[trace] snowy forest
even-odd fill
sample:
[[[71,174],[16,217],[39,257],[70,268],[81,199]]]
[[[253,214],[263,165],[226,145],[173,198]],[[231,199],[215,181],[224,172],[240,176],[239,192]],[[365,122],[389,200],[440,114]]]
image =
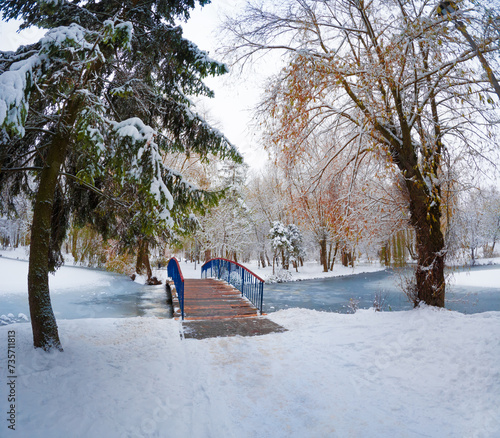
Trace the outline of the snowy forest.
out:
[[[21,28],[36,26],[47,30],[43,39],[0,54],[0,236],[2,248],[29,246],[28,286],[35,347],[60,348],[47,278],[64,263],[64,254],[70,254],[75,263],[125,273],[145,273],[153,283],[151,266],[162,266],[174,254],[197,262],[219,257],[287,270],[300,270],[305,260],[315,260],[326,273],[336,265],[353,266],[361,260],[391,266],[414,265],[411,300],[444,307],[446,263],[475,263],[477,258],[495,256],[500,236],[500,193],[496,182],[500,88],[497,81],[500,23],[497,6],[466,0],[454,2],[406,1],[285,1],[278,4],[249,4],[222,24],[220,53],[227,63],[216,60],[182,35],[182,23],[189,18],[194,1],[28,1],[0,0],[2,19],[21,19]],[[260,170],[250,169],[235,146],[196,109],[195,97],[214,97],[204,80],[277,52],[285,61],[279,73],[269,79],[255,116],[262,130],[260,141],[267,154],[267,162]]]

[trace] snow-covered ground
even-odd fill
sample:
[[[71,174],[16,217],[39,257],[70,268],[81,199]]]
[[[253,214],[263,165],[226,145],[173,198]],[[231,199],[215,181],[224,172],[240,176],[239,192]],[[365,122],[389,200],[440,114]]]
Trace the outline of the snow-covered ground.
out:
[[[422,308],[405,312],[377,312],[366,310],[349,315],[294,309],[274,313],[268,317],[287,328],[288,332],[257,337],[218,338],[202,340],[181,340],[179,321],[153,318],[89,319],[58,321],[65,353],[46,354],[32,349],[30,324],[17,324],[0,327],[0,349],[7,353],[7,333],[15,331],[15,433],[7,429],[6,353],[1,354],[0,426],[1,436],[58,438],[75,437],[236,437],[500,437],[500,311],[465,316],[451,311]]]
[[[68,266],[64,266],[63,268],[58,270],[55,275],[49,275],[49,285],[52,291],[62,292],[66,289],[77,287],[93,287],[97,288],[109,285],[110,280],[109,277],[102,275],[101,271],[84,268]],[[0,275],[1,279],[0,292],[0,298],[2,292],[14,294],[27,294],[27,284],[28,262],[23,260],[13,260],[5,257],[0,257]]]
[[[284,326],[288,332],[255,337],[239,337],[198,340],[180,338],[180,321],[150,317],[58,320],[64,352],[48,354],[32,349],[31,324],[22,323],[0,326],[0,436],[24,437],[163,437],[168,438],[201,437],[451,437],[500,438],[500,312],[488,312],[469,315],[423,307],[412,311],[390,312],[359,311],[350,315],[299,309],[281,310],[267,317]],[[51,287],[61,291],[83,281],[99,284],[109,280],[104,272],[65,267],[51,278]],[[28,264],[0,257],[0,315],[2,294],[7,283],[14,293],[25,293],[20,278]],[[472,281],[478,284],[500,278],[492,270],[476,276],[471,273],[455,274],[455,281]],[[199,278],[199,268],[183,262],[184,276]],[[9,349],[14,352],[15,378],[10,377],[7,359]],[[9,430],[11,403],[14,407],[15,431]]]
[[[465,271],[454,273],[450,280],[450,284],[455,284],[463,286],[477,286],[479,285],[484,287],[499,288],[500,286],[500,266],[498,269],[494,269],[475,271]]]

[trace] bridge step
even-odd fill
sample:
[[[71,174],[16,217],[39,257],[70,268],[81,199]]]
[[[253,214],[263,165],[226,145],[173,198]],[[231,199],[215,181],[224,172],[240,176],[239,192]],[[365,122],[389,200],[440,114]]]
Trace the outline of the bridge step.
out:
[[[185,279],[184,284],[184,311],[186,320],[215,319],[234,318],[258,316],[258,311],[252,303],[241,295],[241,292],[225,282],[220,280],[210,278],[208,279]],[[173,297],[174,305],[178,310],[173,314],[176,319],[180,318],[179,304],[174,291]]]
[[[196,319],[215,319],[255,316],[259,315],[257,309],[246,299],[242,297],[240,292],[232,286],[222,281],[214,279],[186,279],[184,285],[184,305],[185,319],[189,320]]]
[[[186,321],[182,322],[182,330],[181,337],[188,339],[203,339],[217,337],[244,336],[255,336],[285,332],[286,329],[264,317],[251,317],[247,318],[218,319]]]

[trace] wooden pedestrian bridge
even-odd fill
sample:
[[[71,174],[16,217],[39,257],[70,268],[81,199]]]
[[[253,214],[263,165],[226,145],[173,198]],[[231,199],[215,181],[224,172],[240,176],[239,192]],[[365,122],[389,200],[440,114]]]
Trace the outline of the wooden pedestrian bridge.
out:
[[[167,274],[169,278],[167,286],[171,290],[175,318],[182,320],[182,337],[201,339],[211,337],[240,335],[245,336],[251,336],[286,331],[282,327],[263,316],[263,302],[264,280],[239,263],[221,258],[211,259],[201,267],[201,279],[184,279],[180,266],[177,259],[171,258],[167,267]]]

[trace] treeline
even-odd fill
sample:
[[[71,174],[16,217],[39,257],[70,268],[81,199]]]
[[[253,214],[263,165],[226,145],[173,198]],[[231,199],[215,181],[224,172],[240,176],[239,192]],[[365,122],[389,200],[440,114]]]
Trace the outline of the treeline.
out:
[[[416,260],[415,236],[404,215],[404,205],[396,202],[394,197],[380,197],[374,202],[375,192],[395,195],[387,181],[384,190],[376,189],[380,181],[371,180],[369,189],[356,190],[351,186],[350,197],[340,196],[341,190],[337,187],[335,203],[327,194],[318,192],[306,202],[298,194],[299,186],[291,188],[278,168],[269,164],[264,173],[248,175],[245,167],[213,162],[209,165],[205,165],[193,158],[189,166],[190,177],[206,188],[215,189],[226,187],[226,196],[215,206],[209,208],[201,215],[193,217],[193,229],[183,235],[172,235],[147,248],[147,254],[139,254],[139,247],[129,246],[116,239],[106,239],[90,223],[83,226],[73,223],[67,232],[63,246],[66,257],[78,264],[129,274],[146,274],[156,267],[165,266],[170,256],[179,255],[194,262],[202,263],[214,257],[221,257],[244,263],[256,259],[260,266],[299,270],[305,261],[315,261],[323,266],[325,272],[334,269],[335,265],[354,266],[360,260],[371,262],[378,261],[385,266],[401,267]],[[443,219],[449,260],[474,264],[478,258],[497,256],[500,233],[500,193],[494,188],[464,192],[445,208],[450,211]],[[17,218],[0,218],[0,241],[3,249],[29,245],[31,211],[28,203],[17,198],[17,202],[24,207]],[[348,212],[347,216],[342,216],[341,211]]]

